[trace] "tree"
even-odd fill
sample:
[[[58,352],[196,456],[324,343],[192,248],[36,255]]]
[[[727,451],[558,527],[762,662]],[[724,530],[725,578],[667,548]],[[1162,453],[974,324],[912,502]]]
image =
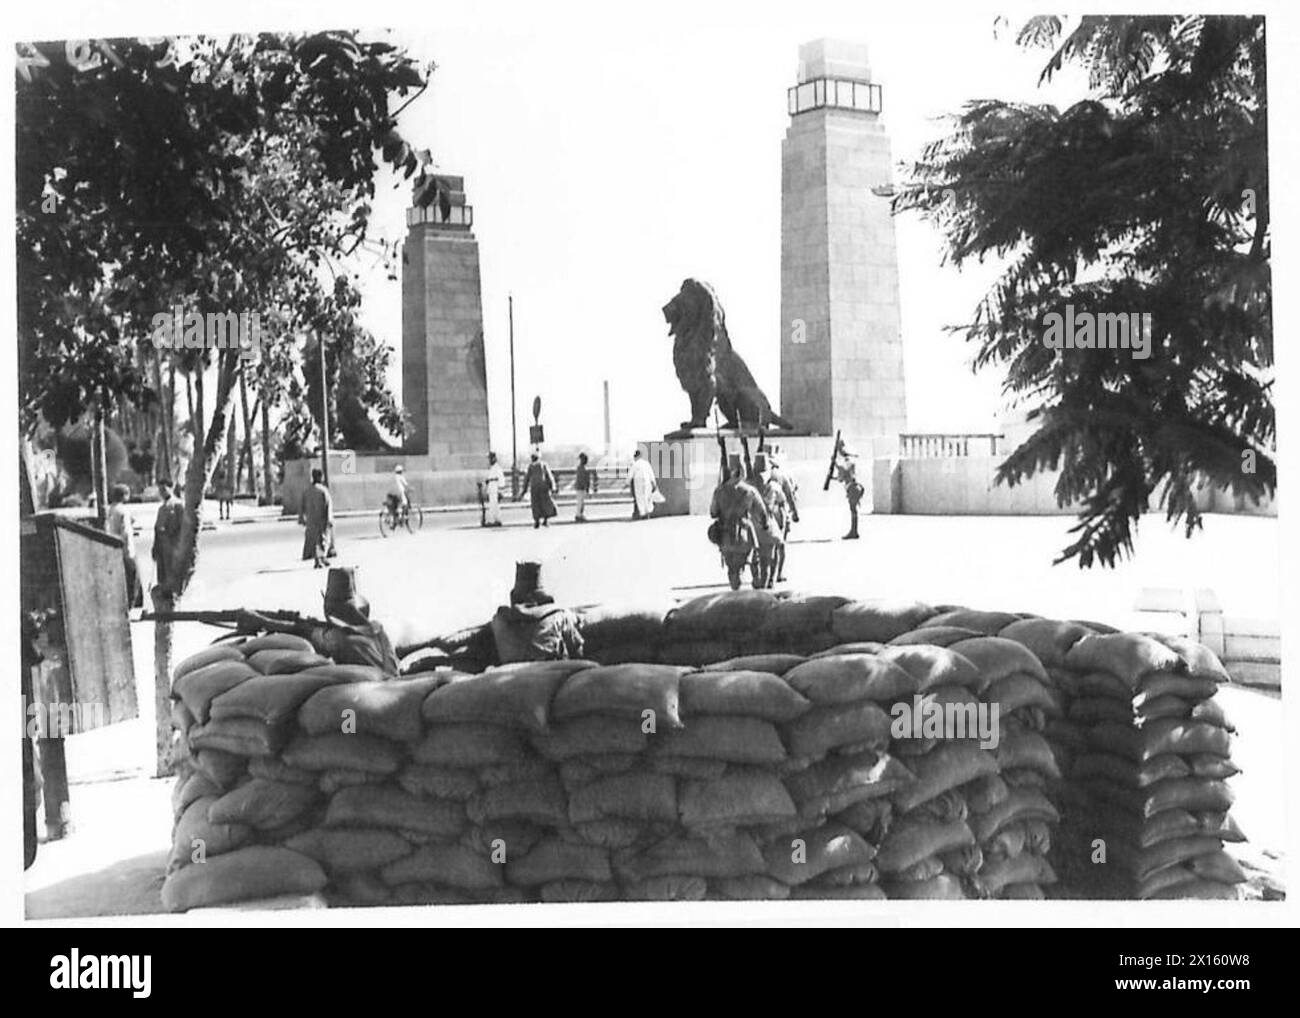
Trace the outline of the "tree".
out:
[[[428,151],[416,151],[400,137],[388,96],[423,93],[429,68],[419,69],[404,51],[383,42],[362,42],[350,31],[169,40],[125,39],[19,47],[17,110],[18,297],[21,425],[29,431],[43,419],[57,428],[93,408],[103,411],[122,401],[146,401],[153,390],[133,346],[148,339],[152,316],[177,304],[200,315],[279,306],[294,325],[297,299],[321,290],[313,272],[322,255],[346,256],[366,239],[378,153],[423,188],[431,184]],[[185,519],[174,575],[151,591],[156,609],[167,612],[179,604],[198,564],[199,506],[226,439],[227,415],[244,362],[237,349],[174,349],[166,355],[193,380],[195,448],[183,480]],[[156,695],[162,772],[171,653],[171,626],[159,624],[155,637]],[[335,212],[348,205],[347,214],[323,214],[312,196],[324,194]],[[274,384],[264,385],[264,406]]]
[[[1067,35],[1059,18],[1035,17],[1018,34],[1020,45],[1052,47],[1040,84],[1071,63],[1087,68],[1092,96],[1067,108],[984,100],[969,103],[951,119],[952,131],[925,149],[895,201],[895,211],[918,210],[941,229],[953,265],[995,256],[1006,267],[959,333],[978,346],[974,366],[1003,365],[1005,392],[1029,408],[1038,430],[1002,463],[996,480],[1012,485],[1043,469],[1061,469],[1055,493],[1061,505],[1082,501],[1075,538],[1058,559],[1109,565],[1132,552],[1133,528],[1154,497],[1189,536],[1202,525],[1196,490],[1206,482],[1258,501],[1276,490],[1264,20],[1257,17],[1084,17]],[[1130,350],[1054,349],[1044,343],[1046,317],[1070,305],[1074,314],[1150,314],[1151,348],[1145,359]]]

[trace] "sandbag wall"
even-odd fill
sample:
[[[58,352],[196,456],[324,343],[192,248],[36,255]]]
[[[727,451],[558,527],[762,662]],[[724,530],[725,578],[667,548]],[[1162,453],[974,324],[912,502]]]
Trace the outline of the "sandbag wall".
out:
[[[284,894],[322,892],[335,904],[835,897],[882,898],[1040,897],[1055,884],[1062,808],[1076,808],[1056,756],[1071,699],[1061,682],[1071,641],[1100,629],[1005,614],[742,591],[702,597],[675,607],[591,608],[579,614],[588,661],[500,664],[474,676],[440,670],[400,680],[321,659],[295,637],[271,636],[212,647],[178,666],[173,687],[180,776],[174,797],[174,846],[163,891],[165,907],[176,910]],[[895,729],[892,707],[923,697],[929,705],[1000,710],[1000,740],[981,747],[980,733]]]
[[[1093,897],[1154,899],[1169,898],[1233,899],[1247,876],[1223,847],[1246,839],[1228,813],[1234,798],[1226,780],[1238,772],[1230,753],[1232,727],[1213,695],[1229,677],[1213,654],[1197,643],[1176,637],[1061,632],[1063,641],[1049,652],[1063,695],[1066,716],[1053,722],[1050,733],[1068,778],[1061,790],[1069,853],[1059,861],[1080,893]]]

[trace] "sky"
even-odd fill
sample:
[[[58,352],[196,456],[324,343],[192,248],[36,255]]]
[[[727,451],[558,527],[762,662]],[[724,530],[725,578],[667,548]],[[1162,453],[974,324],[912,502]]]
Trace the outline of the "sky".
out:
[[[787,128],[786,89],[796,82],[798,44],[828,35],[868,43],[898,172],[944,129],[939,118],[980,97],[1067,104],[1084,95],[1076,75],[1039,89],[1037,79],[1047,53],[1016,48],[1013,28],[996,33],[989,12],[895,15],[868,4],[764,6],[762,18],[740,19],[707,8],[696,12],[611,10],[580,15],[559,3],[494,18],[453,13],[435,29],[394,25],[388,36],[419,58],[437,61],[431,88],[402,115],[400,129],[416,148],[430,148],[439,172],[464,176],[480,249],[491,434],[497,449],[510,446],[507,297],[513,294],[519,427],[523,446],[533,397],[541,395],[549,444],[599,444],[603,438],[602,382],[610,383],[612,436],[616,445],[660,437],[686,416],[687,404],[671,365],[671,343],[660,309],[688,275],[710,281],[723,302],[733,343],[773,401],[779,401],[781,141]],[[971,373],[972,349],[943,327],[964,321],[996,273],[996,267],[943,268],[940,236],[916,216],[896,219],[909,431],[996,431],[1002,408],[999,372]],[[365,321],[380,338],[400,347],[400,286],[377,267],[364,266]],[[410,185],[385,175],[374,207],[373,228],[388,240],[402,237]]]

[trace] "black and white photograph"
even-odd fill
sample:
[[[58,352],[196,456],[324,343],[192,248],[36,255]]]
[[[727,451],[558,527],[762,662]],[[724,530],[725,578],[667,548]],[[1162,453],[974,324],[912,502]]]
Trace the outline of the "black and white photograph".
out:
[[[1278,5],[1189,13],[851,4],[630,6],[560,3],[463,5],[80,5],[24,13],[13,23],[13,238],[4,276],[13,300],[18,526],[13,640],[23,733],[3,782],[22,815],[22,863],[7,872],[18,926],[455,926],[928,925],[1235,928],[1294,924],[1287,867],[1297,751],[1284,728],[1282,638],[1292,540],[1281,525],[1274,322],[1272,181],[1293,176],[1294,29]],[[1152,944],[1166,971],[1120,954],[1115,975],[1195,981],[1206,972]],[[76,955],[51,961],[53,989],[109,985]],[[1223,953],[1215,991],[1250,990],[1251,970]]]

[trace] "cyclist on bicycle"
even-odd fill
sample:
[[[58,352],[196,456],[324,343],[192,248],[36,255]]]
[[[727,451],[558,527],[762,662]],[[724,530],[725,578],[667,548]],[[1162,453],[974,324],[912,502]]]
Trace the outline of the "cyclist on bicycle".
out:
[[[406,518],[410,508],[409,485],[404,476],[404,467],[399,464],[394,467],[392,480],[387,497],[388,508],[396,521],[400,522]]]

